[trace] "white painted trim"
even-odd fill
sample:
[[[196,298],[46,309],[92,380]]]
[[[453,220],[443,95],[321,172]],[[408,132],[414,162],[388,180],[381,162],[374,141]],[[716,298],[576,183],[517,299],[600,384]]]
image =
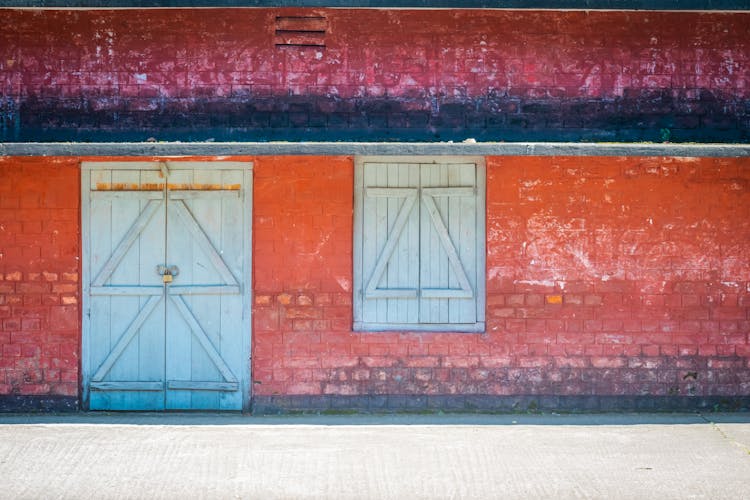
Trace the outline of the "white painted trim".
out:
[[[240,388],[242,392],[242,411],[249,411],[252,397],[252,341],[253,337],[252,324],[253,284],[252,276],[253,254],[253,194],[254,188],[253,163],[249,162],[237,163],[238,168],[244,169],[243,184],[243,212],[245,216],[243,227],[243,243],[244,271],[242,291],[243,301],[243,326],[246,333],[242,338],[243,358],[246,362],[245,370],[240,379]]]
[[[477,213],[480,215],[476,218],[477,228],[477,267],[482,272],[478,272],[477,287],[477,321],[483,325],[482,330],[484,331],[486,304],[486,243],[487,239],[486,228],[486,220],[487,216],[486,203],[486,164],[483,156],[477,160],[476,180],[477,186]]]
[[[353,282],[353,312],[354,330],[360,330],[363,328],[356,328],[357,322],[363,317],[364,305],[364,278],[362,249],[363,241],[363,236],[364,200],[365,196],[364,183],[364,165],[366,158],[358,156],[354,158],[354,187],[353,194],[354,198],[353,223],[353,268],[352,272]]]
[[[90,315],[91,299],[91,272],[89,259],[90,255],[90,237],[91,229],[90,224],[91,180],[91,168],[85,168],[81,165],[80,177],[81,181],[80,187],[81,191],[81,256],[82,262],[81,266],[82,294],[81,298],[82,314],[81,341],[81,375],[82,379],[81,390],[81,408],[89,410],[90,370],[90,341],[91,319]]]
[[[390,323],[374,323],[354,322],[354,330],[367,334],[375,334],[392,332],[396,331],[401,332],[411,332],[423,334],[436,333],[483,333],[485,330],[485,322],[458,324],[412,324]]]

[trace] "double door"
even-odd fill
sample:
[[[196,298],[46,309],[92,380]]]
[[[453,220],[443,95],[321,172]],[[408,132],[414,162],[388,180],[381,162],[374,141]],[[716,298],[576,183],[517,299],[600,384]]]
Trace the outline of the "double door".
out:
[[[150,410],[179,409],[232,410],[246,409],[249,401],[250,343],[250,319],[251,165],[237,162],[125,162],[121,163],[84,163],[82,167],[82,189],[84,310],[83,347],[84,407],[105,410]]]

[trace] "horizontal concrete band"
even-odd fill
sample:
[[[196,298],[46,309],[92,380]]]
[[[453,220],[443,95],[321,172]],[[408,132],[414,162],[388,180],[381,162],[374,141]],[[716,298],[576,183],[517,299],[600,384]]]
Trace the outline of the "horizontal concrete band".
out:
[[[489,156],[659,156],[682,157],[750,157],[750,144],[698,144],[596,143],[453,143],[446,142],[428,143],[305,142],[233,143],[208,142],[194,143],[147,143],[0,143],[0,156],[212,156],[216,155],[230,156],[328,155],[332,156],[365,155],[466,155]]]
[[[7,412],[49,411],[77,411],[79,408],[78,398],[73,396],[28,395],[0,395],[0,413]]]
[[[592,10],[596,9],[619,10],[699,10],[703,11],[720,10],[750,10],[750,3],[746,0],[274,0],[39,0],[0,0],[0,7],[97,8],[103,8],[218,7],[322,7],[345,8],[492,8],[519,9],[579,9]]]
[[[381,395],[347,396],[322,395],[318,396],[254,396],[251,410],[255,414],[269,414],[305,411],[317,412],[355,411],[467,411],[517,412],[552,411],[582,412],[613,411],[682,411],[705,410],[737,411],[750,409],[750,396],[716,396],[700,397],[678,396],[553,396],[531,395],[506,396],[488,395]]]

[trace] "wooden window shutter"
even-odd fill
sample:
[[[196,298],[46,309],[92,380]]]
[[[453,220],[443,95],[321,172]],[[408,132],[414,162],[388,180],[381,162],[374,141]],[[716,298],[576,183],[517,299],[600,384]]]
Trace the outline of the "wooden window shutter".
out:
[[[484,327],[484,172],[477,163],[463,161],[418,162],[377,160],[358,162],[355,219],[355,329],[378,330],[482,331]]]

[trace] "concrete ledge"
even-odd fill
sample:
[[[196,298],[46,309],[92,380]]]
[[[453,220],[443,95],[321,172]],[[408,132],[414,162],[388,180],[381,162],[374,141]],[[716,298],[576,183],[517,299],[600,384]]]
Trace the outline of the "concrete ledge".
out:
[[[344,142],[275,142],[261,143],[217,142],[186,143],[176,142],[154,143],[147,142],[127,143],[118,142],[104,143],[54,143],[0,143],[0,156],[204,156],[329,155],[333,156],[366,155],[464,155],[487,156],[657,156],[680,157],[750,157],[750,145],[744,144],[607,143],[558,143],[544,142],[482,143],[452,143],[448,142],[428,143],[394,142],[390,143]]]
[[[7,412],[47,412],[70,411],[75,411],[79,410],[78,398],[70,396],[21,395],[0,395],[0,413]]]
[[[744,0],[371,0],[173,0],[0,0],[0,7],[43,7],[124,8],[128,7],[147,8],[172,7],[319,7],[352,8],[494,8],[517,9],[576,9],[595,10],[599,9],[616,10],[699,10],[703,11],[722,10],[749,10],[748,2]]]
[[[298,412],[322,412],[355,411],[380,412],[417,411],[464,411],[517,412],[552,411],[581,412],[632,411],[676,411],[721,410],[736,411],[750,409],[750,396],[723,397],[719,396],[698,397],[678,396],[559,396],[529,395],[507,396],[485,395],[382,395],[347,396],[322,395],[318,396],[254,396],[252,403],[252,412],[259,415]]]

